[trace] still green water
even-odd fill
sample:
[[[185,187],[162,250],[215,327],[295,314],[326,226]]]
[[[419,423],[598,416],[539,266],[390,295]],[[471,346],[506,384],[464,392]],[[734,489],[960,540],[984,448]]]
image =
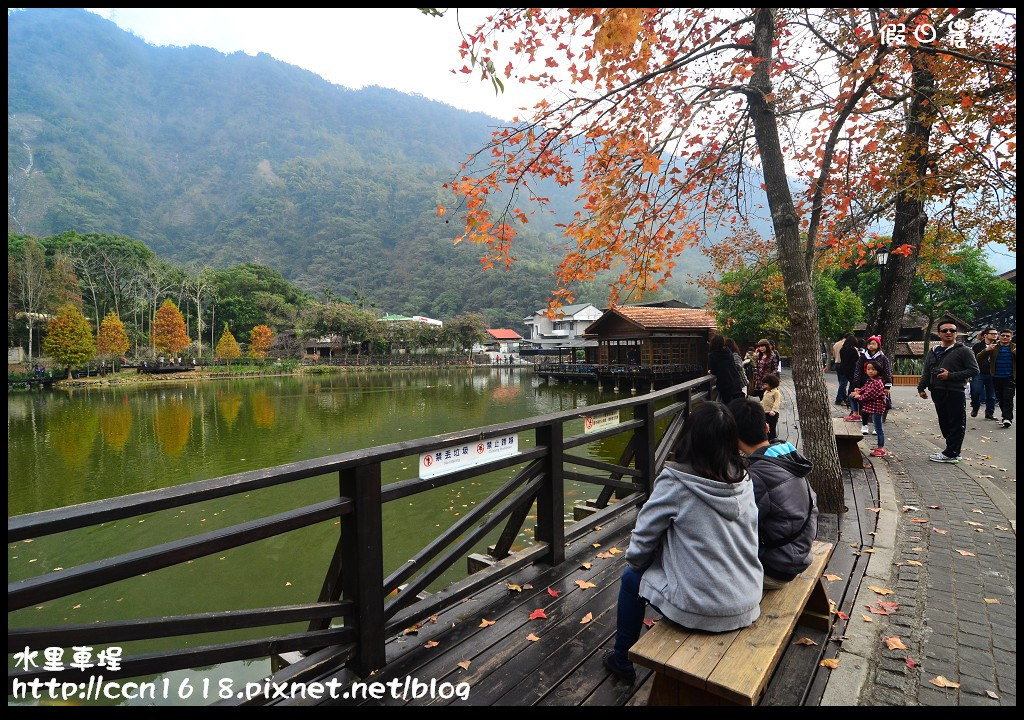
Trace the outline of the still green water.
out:
[[[620,397],[588,385],[546,385],[527,369],[455,369],[211,381],[172,386],[14,392],[8,398],[8,513],[14,515],[165,487],[451,431],[482,426],[605,402]],[[279,605],[315,601],[338,536],[337,521],[331,521],[9,614],[9,627],[74,623]],[[228,498],[8,545],[8,581],[14,581],[271,515],[336,497],[338,489],[336,473]],[[386,504],[384,508],[385,575],[411,557],[522,466],[518,466]],[[238,682],[263,677],[270,667],[265,660],[217,667],[205,672],[215,688],[219,677],[232,677]],[[626,438],[616,437],[573,450],[612,463],[618,458]],[[385,484],[417,475],[416,456],[384,463],[381,473]],[[265,630],[196,635],[191,646],[259,637]],[[123,644],[125,655],[181,646],[181,638]],[[575,500],[597,495],[597,487],[567,483],[566,516]],[[462,560],[431,587],[437,589],[466,576]],[[532,541],[532,521],[528,520],[518,548]],[[202,677],[204,670],[168,674],[173,679]],[[532,431],[518,436],[521,449],[534,446]],[[582,419],[566,426],[566,436],[582,433]],[[501,526],[475,550],[481,552],[499,535]],[[280,627],[281,631],[298,632],[303,626]]]

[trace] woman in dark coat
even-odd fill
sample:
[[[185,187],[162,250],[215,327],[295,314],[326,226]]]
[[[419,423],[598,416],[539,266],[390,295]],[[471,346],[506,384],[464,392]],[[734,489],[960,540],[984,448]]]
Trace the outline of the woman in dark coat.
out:
[[[732,351],[726,347],[724,335],[717,334],[712,337],[708,359],[709,370],[716,378],[716,384],[718,389],[720,402],[727,403],[733,399],[742,396],[744,381],[739,374]]]
[[[838,366],[839,388],[836,399],[836,404],[848,404],[848,394],[849,384],[852,383],[859,355],[855,336],[851,332],[844,337],[844,342],[839,352],[840,361]]]

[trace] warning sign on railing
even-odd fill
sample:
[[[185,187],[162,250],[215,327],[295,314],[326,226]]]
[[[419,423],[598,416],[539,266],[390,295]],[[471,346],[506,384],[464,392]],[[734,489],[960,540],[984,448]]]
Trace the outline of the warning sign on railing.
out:
[[[518,453],[518,436],[514,434],[504,436],[489,438],[447,447],[421,454],[419,464],[419,478],[430,478],[454,472]]]
[[[584,420],[584,428],[585,434],[588,434],[609,428],[619,424],[619,410],[614,410],[604,413],[586,416]]]

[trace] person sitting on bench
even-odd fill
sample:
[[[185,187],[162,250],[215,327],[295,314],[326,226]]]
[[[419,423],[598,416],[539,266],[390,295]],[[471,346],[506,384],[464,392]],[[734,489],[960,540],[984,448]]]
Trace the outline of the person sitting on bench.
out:
[[[656,479],[651,495],[639,512],[625,560],[627,565],[620,582],[614,650],[604,655],[603,664],[617,678],[631,684],[637,679],[627,653],[640,637],[647,601],[669,620],[688,628],[720,633],[746,627],[759,618],[764,573],[758,559],[757,514],[752,484],[740,459],[736,423],[724,403],[704,401],[686,418],[675,452],[676,462],[669,462]]]
[[[727,406],[736,421],[740,451],[747,456],[747,471],[751,478],[758,511],[759,557],[764,569],[764,589],[768,590],[782,587],[806,569],[812,561],[811,546],[816,534],[817,508],[815,494],[806,479],[814,466],[789,443],[777,440],[769,441],[765,414],[759,402],[737,398]]]

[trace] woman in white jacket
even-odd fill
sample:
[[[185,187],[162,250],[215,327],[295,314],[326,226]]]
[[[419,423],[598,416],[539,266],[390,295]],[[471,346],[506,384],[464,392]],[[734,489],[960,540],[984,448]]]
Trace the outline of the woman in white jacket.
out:
[[[719,402],[704,402],[688,416],[675,452],[676,462],[668,463],[656,480],[651,496],[639,513],[626,558],[627,567],[622,576],[618,601],[615,649],[604,657],[604,666],[618,678],[631,683],[635,681],[635,673],[627,651],[639,638],[648,601],[665,617],[685,627],[712,632],[724,632],[748,626],[759,617],[764,572],[758,557],[757,510],[751,482],[739,455],[737,427],[726,407]]]

